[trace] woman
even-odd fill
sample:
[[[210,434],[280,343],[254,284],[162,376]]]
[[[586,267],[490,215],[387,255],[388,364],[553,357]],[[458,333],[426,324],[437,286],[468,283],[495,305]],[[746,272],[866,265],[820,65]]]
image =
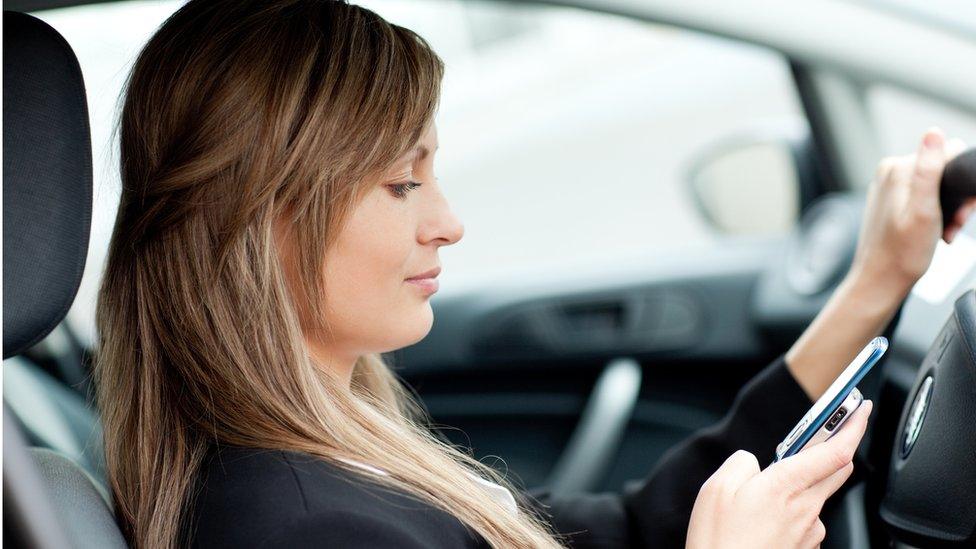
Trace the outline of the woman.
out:
[[[851,473],[851,458],[865,427],[868,405],[835,438],[761,471],[754,455],[768,460],[777,441],[864,343],[883,328],[900,300],[929,264],[938,232],[937,186],[942,165],[957,145],[946,146],[940,133],[930,132],[917,156],[887,160],[878,173],[855,266],[828,306],[792,349],[747,386],[724,422],[673,450],[641,486],[626,493],[558,498],[520,495],[489,469],[428,433],[411,399],[378,355],[423,339],[433,322],[429,301],[438,268],[437,250],[460,240],[464,229],[448,208],[432,169],[437,143],[434,119],[443,64],[422,38],[364,9],[333,0],[191,0],[166,21],[141,52],[129,79],[120,126],[123,191],[97,311],[100,338],[96,371],[109,472],[120,524],[135,547],[215,546],[514,547],[680,545],[707,547],[815,546],[823,536],[819,508]]]

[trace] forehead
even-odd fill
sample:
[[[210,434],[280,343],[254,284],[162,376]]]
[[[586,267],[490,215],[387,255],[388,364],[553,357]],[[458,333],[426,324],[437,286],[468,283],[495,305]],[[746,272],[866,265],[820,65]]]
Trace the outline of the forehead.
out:
[[[400,166],[409,165],[423,160],[431,155],[439,146],[436,133],[436,128],[432,125],[414,146],[398,160],[397,165]]]
[[[422,135],[410,154],[421,154],[417,159],[422,158],[436,150],[439,145],[438,143],[437,130],[435,123],[431,123]]]

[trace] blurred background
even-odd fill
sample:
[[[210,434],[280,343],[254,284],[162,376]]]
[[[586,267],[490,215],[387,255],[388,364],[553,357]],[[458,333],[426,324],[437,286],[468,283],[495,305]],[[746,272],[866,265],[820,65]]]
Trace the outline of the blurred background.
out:
[[[447,68],[438,120],[440,146],[435,168],[449,200],[467,228],[462,244],[442,249],[441,296],[499,281],[554,271],[589,273],[609,265],[643,264],[669,252],[707,254],[731,233],[745,238],[770,238],[785,235],[798,219],[798,185],[784,140],[798,140],[809,132],[788,59],[782,52],[675,27],[574,8],[513,3],[448,0],[369,0],[359,3],[424,36],[444,60]],[[116,2],[35,12],[65,36],[79,57],[88,91],[95,163],[95,202],[91,251],[82,287],[68,319],[90,340],[95,292],[119,196],[117,143],[112,134],[123,84],[135,56],[156,27],[183,2],[169,0]],[[945,103],[879,83],[865,90],[870,126],[882,155],[912,152],[920,132],[932,124],[976,144],[976,115]],[[862,3],[865,21],[881,14],[926,22],[945,35],[976,33],[976,3],[893,0]],[[777,15],[750,11],[753,20]]]

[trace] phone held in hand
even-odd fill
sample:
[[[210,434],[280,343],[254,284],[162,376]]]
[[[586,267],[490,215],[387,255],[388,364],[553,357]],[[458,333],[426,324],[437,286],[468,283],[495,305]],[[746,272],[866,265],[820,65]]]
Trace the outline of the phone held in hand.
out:
[[[880,359],[888,348],[888,340],[883,337],[876,337],[870,341],[826,391],[814,404],[777,447],[774,462],[797,453],[807,446],[825,441],[835,434],[863,401],[863,397],[856,386]]]

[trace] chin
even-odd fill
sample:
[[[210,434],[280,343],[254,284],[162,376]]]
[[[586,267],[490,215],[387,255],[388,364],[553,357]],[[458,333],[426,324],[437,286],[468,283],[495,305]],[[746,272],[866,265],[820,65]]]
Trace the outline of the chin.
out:
[[[420,333],[417,341],[421,340],[428,335],[432,328],[434,316],[432,308],[429,301],[426,301],[422,306],[421,318],[418,323],[418,328],[420,328]]]
[[[405,328],[403,335],[403,341],[397,348],[404,347],[415,344],[425,338],[431,330],[433,322],[433,312],[431,307],[429,301],[425,301],[411,317],[405,321],[400,325]]]

